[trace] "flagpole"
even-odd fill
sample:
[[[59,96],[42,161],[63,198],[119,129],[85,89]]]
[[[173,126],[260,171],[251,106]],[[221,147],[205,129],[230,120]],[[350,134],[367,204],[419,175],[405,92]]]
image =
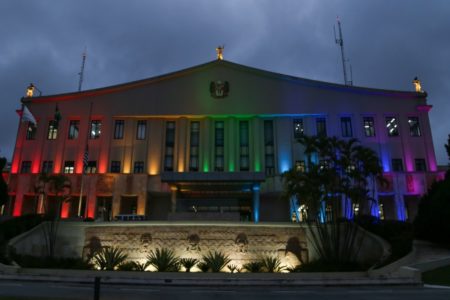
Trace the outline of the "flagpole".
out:
[[[14,164],[16,157],[19,161],[22,155],[22,152],[24,145],[25,136],[22,137],[20,136],[22,123],[22,119],[24,108],[23,98],[21,98],[21,112],[19,115],[19,119],[18,128],[16,136],[16,141],[12,158],[11,164]],[[11,207],[12,201],[11,202],[11,197],[8,192],[8,201],[5,205],[8,209],[7,213],[11,215],[12,216],[14,212],[14,207]],[[16,153],[17,141],[20,139],[18,138],[22,138],[22,144],[19,153]],[[20,173],[20,163],[18,160],[17,165],[17,173]],[[7,184],[9,186],[11,178],[11,170],[8,177]]]
[[[86,167],[84,163],[84,158],[86,150],[87,151],[89,135],[90,135],[91,117],[93,104],[94,103],[90,102],[90,107],[89,111],[88,120],[87,133],[85,141],[85,146],[83,154],[83,167],[81,177],[81,183],[78,210],[78,216],[81,217],[82,203],[83,195],[84,183]],[[86,208],[88,204],[87,194],[86,195]]]

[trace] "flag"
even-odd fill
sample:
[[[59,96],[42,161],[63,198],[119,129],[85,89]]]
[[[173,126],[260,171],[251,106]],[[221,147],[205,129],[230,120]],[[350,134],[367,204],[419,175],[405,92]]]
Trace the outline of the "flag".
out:
[[[86,170],[88,166],[89,153],[88,152],[88,146],[86,143],[85,151],[83,157],[83,168],[86,172]]]
[[[56,103],[54,118],[54,128],[58,128],[59,124],[60,121],[62,117],[57,104]]]
[[[23,110],[21,111],[19,111],[21,115],[21,121],[24,122],[29,122],[35,125],[36,127],[37,123],[37,122],[35,118],[28,108],[26,107],[28,106],[24,106]]]

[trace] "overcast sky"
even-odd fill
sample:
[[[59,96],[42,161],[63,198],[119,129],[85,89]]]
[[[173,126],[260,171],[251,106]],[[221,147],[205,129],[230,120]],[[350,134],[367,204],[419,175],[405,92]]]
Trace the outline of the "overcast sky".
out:
[[[29,83],[33,82],[45,95],[76,91],[83,49],[88,48],[83,89],[91,89],[150,77],[207,62],[215,59],[215,46],[225,44],[225,59],[237,63],[276,72],[318,80],[341,83],[343,79],[339,48],[334,42],[333,27],[338,15],[342,22],[347,56],[352,62],[354,85],[386,89],[413,90],[412,79],[417,75],[428,94],[428,103],[434,106],[430,114],[434,142],[439,164],[447,164],[444,146],[450,129],[450,0],[444,0],[262,0],[189,0],[163,0],[159,1],[143,0],[0,0],[0,97],[2,105],[0,112],[0,155],[11,159],[17,131],[18,117],[15,112]]]

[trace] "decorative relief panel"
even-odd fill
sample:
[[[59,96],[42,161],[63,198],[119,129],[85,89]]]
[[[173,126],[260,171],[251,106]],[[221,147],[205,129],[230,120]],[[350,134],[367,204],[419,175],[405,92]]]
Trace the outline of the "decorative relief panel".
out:
[[[175,251],[179,257],[190,257],[199,259],[210,251],[220,251],[228,255],[232,260],[232,264],[242,265],[248,262],[257,260],[264,256],[275,256],[280,258],[284,265],[292,266],[309,261],[305,230],[299,227],[290,227],[284,228],[280,227],[244,226],[202,226],[198,225],[190,226],[173,225],[171,226],[106,226],[90,227],[86,229],[85,238],[84,256],[88,257],[103,247],[110,246],[119,247],[128,254],[130,260],[144,260],[151,250],[158,248],[168,248]]]

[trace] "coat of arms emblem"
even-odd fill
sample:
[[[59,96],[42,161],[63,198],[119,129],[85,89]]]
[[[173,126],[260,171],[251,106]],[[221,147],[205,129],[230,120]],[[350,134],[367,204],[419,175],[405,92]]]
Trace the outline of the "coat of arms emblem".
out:
[[[225,98],[227,95],[228,97],[229,89],[229,85],[228,81],[223,81],[217,80],[219,81],[212,81],[210,84],[210,93],[212,97],[217,98]]]

